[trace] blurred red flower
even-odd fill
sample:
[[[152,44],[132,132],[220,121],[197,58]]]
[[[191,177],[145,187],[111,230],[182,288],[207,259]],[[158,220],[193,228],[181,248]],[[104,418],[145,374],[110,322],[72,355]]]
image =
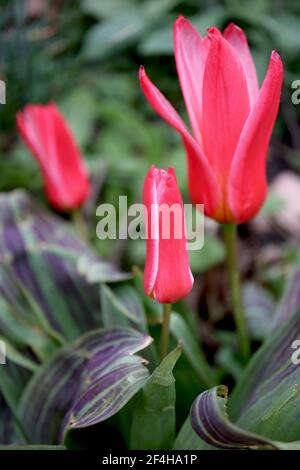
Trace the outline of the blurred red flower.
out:
[[[17,127],[26,144],[33,154],[39,165],[44,179],[45,191],[50,202],[56,209],[63,211],[80,207],[88,197],[90,192],[90,183],[87,171],[79,149],[69,128],[65,120],[54,103],[50,103],[46,105],[27,105],[24,110],[17,113]]]

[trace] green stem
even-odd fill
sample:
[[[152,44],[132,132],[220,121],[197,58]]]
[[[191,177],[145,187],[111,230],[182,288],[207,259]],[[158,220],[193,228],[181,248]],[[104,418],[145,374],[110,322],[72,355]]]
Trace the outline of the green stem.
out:
[[[163,304],[163,319],[161,335],[160,352],[160,358],[162,361],[167,354],[168,352],[169,341],[170,331],[170,326],[171,308],[171,304]]]
[[[234,224],[223,224],[223,230],[224,238],[227,254],[227,261],[229,281],[232,299],[233,311],[236,326],[238,335],[240,349],[242,356],[246,361],[250,355],[250,346],[244,314],[241,295],[240,283],[240,279],[237,260],[237,226]]]
[[[80,209],[74,209],[72,213],[72,219],[76,230],[78,234],[82,241],[87,242],[88,240],[88,233],[86,224],[82,213]]]

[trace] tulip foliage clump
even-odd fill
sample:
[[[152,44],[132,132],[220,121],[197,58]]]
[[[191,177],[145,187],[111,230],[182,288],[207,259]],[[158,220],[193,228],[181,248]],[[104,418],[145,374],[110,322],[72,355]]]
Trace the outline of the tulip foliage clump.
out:
[[[187,161],[187,186],[192,203],[204,205],[205,216],[214,220],[223,233],[227,258],[226,287],[229,299],[230,327],[211,330],[205,324],[200,307],[191,301],[200,282],[189,260],[186,220],[176,174],[171,162],[167,169],[157,168],[157,161],[145,172],[143,185],[139,189],[145,210],[145,266],[120,266],[98,255],[85,214],[94,202],[94,182],[88,171],[76,139],[55,102],[45,105],[29,104],[17,113],[16,122],[22,140],[38,163],[47,199],[56,213],[42,206],[26,191],[20,189],[0,194],[0,344],[5,350],[5,364],[0,364],[0,446],[81,449],[97,447],[101,438],[102,447],[135,450],[300,449],[300,369],[297,342],[300,338],[299,268],[291,275],[277,306],[267,291],[256,284],[240,281],[237,226],[252,219],[262,207],[267,193],[266,164],[268,148],[279,106],[283,76],[282,60],[276,51],[272,52],[264,80],[260,86],[245,33],[232,23],[222,33],[215,27],[209,28],[207,36],[202,37],[191,23],[181,16],[174,24],[174,47],[176,66],[190,124],[190,130],[177,112],[148,77],[142,65],[139,72],[140,86],[149,104],[181,137]],[[163,208],[169,210],[176,206],[178,211],[170,219],[168,236],[164,235]]]

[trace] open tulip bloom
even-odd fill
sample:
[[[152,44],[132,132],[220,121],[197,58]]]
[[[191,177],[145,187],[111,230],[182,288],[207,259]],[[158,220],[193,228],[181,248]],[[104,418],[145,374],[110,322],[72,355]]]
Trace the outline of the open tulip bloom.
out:
[[[265,199],[267,190],[266,173],[266,160],[268,145],[277,114],[283,77],[283,67],[279,55],[273,50],[267,72],[261,88],[259,88],[255,66],[250,52],[245,34],[238,26],[231,24],[226,28],[223,34],[215,27],[209,29],[207,36],[203,38],[188,20],[180,16],[174,26],[174,47],[177,70],[192,130],[192,135],[182,120],[172,106],[148,78],[143,67],[140,68],[140,83],[147,100],[159,115],[181,135],[187,156],[188,164],[188,184],[192,201],[196,204],[204,204],[205,214],[223,223],[243,223],[253,217],[261,207]]]
[[[65,120],[54,103],[46,105],[27,105],[24,110],[17,113],[17,123],[18,129],[25,142],[35,157],[40,167],[44,179],[45,191],[50,202],[56,209],[63,211],[77,208],[81,206],[90,194],[90,184],[89,177],[76,142]]]

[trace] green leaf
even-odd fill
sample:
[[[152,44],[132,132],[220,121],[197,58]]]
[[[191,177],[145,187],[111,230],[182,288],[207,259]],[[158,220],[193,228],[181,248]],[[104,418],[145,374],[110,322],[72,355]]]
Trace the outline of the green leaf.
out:
[[[114,328],[92,331],[83,335],[74,342],[62,348],[45,364],[33,376],[26,387],[18,407],[18,415],[31,441],[38,444],[51,444],[56,443],[71,430],[91,426],[109,418],[119,411],[143,386],[149,375],[143,359],[133,353],[150,345],[151,338],[132,329],[116,327]]]
[[[79,272],[76,265],[79,252],[93,260],[97,259],[90,249],[77,238],[66,223],[36,206],[29,196],[22,191],[14,191],[0,196],[0,267],[1,271],[0,284],[0,333],[14,344],[20,346],[29,345],[41,359],[53,352],[53,346],[60,344],[62,338],[72,339],[79,336],[82,332],[101,326],[100,306],[97,286],[89,285]]]
[[[273,322],[270,329],[275,332],[291,318],[300,307],[300,268],[298,265],[290,276],[284,290],[283,294],[274,314]]]
[[[201,250],[189,251],[190,264],[192,271],[198,273],[202,273],[223,262],[225,258],[225,252],[223,243],[213,236],[206,234],[203,247]]]
[[[147,34],[145,38],[141,42],[139,48],[140,53],[144,55],[169,55],[173,54],[173,35],[171,22],[167,26],[159,28]],[[201,12],[201,15],[194,16],[189,19],[201,34],[205,34],[207,28],[213,25],[216,26],[220,26],[225,15],[225,9],[221,6],[215,6]]]
[[[130,273],[125,273],[120,271],[114,266],[109,262],[102,260],[96,258],[92,259],[88,256],[83,256],[79,257],[77,265],[78,271],[86,280],[90,284],[97,284],[102,282],[105,283],[119,282],[123,280],[127,280],[132,277]]]
[[[300,336],[300,316],[298,311],[286,324],[271,335],[253,357],[243,374],[229,401],[229,413],[236,424],[245,429],[259,434],[276,441],[290,442],[297,441],[300,435],[300,423],[296,411],[300,406],[300,367],[292,361],[292,355],[295,351],[293,344]]]
[[[145,320],[145,313],[141,301],[133,287],[124,283],[109,287],[103,283],[100,288],[101,302],[101,307],[104,325],[107,327],[117,325],[134,326],[145,331],[146,327]]]
[[[185,321],[180,315],[172,311],[170,327],[171,333],[177,340],[182,342],[183,351],[187,358],[189,362],[197,373],[199,377],[206,385],[211,386],[215,383],[216,378],[213,371],[206,361],[205,357],[200,348],[196,340]]]
[[[83,49],[83,54],[87,60],[104,58],[110,53],[130,45],[140,38],[158,20],[177,3],[178,0],[153,0],[150,2],[145,2],[134,7],[129,7],[124,12],[93,26],[87,33]]]
[[[79,146],[83,146],[89,144],[92,137],[92,134],[94,129],[95,119],[97,115],[97,104],[93,95],[89,89],[82,87],[78,87],[69,94],[68,94],[60,104],[60,107],[74,135]]]
[[[81,8],[86,13],[101,19],[102,18],[112,18],[125,12],[128,8],[132,8],[135,4],[135,0],[100,0],[102,1],[96,0],[83,0]]]
[[[181,354],[182,348],[180,343],[172,352],[167,355],[161,363],[154,371],[142,390],[137,404],[133,414],[131,434],[131,448],[135,450],[156,450],[171,449],[173,445],[175,429],[175,380],[172,372],[175,365]]]
[[[263,340],[269,334],[273,320],[275,309],[275,303],[272,297],[266,289],[264,289],[259,285],[252,282],[248,282],[243,285],[242,293],[245,316],[248,330],[252,338],[256,340]]]
[[[15,364],[11,361],[7,360],[6,364],[0,366],[0,390],[7,404],[12,412],[16,414],[17,409],[20,398],[27,383],[30,377],[29,371]]]
[[[24,353],[20,353],[14,346],[14,345],[7,341],[7,339],[1,338],[1,334],[0,337],[0,342],[1,340],[5,342],[6,350],[6,358],[16,364],[28,370],[33,372],[37,370],[38,366],[35,362],[28,358]]]
[[[292,450],[300,449],[300,441],[287,443],[276,442],[264,436],[246,430],[230,422],[227,412],[227,387],[223,386],[219,386],[200,394],[191,407],[191,421],[193,429],[197,432],[201,440],[213,447],[225,450],[244,449],[269,449],[294,449]]]
[[[190,415],[186,420],[180,430],[175,441],[173,449],[176,450],[217,450],[205,442],[197,435],[193,428],[191,424]]]

